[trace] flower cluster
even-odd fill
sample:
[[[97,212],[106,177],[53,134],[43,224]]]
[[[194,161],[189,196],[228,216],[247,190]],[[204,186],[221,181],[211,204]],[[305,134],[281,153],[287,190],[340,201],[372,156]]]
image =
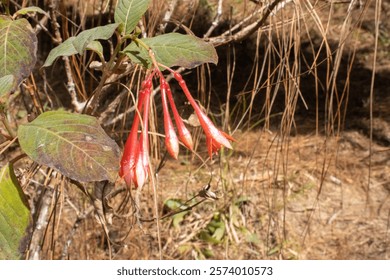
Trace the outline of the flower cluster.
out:
[[[128,186],[130,186],[132,182],[137,186],[142,186],[147,179],[149,170],[149,156],[148,152],[149,148],[148,133],[148,126],[149,108],[153,74],[151,74],[143,81],[138,97],[137,111],[135,114],[132,126],[127,140],[124,149],[122,157],[119,175],[123,178]],[[138,137],[138,130],[140,123],[140,115],[143,114],[142,119],[142,129],[140,137]]]
[[[149,163],[148,124],[148,119],[150,99],[151,98],[152,80],[155,76],[159,79],[164,121],[165,141],[166,148],[168,152],[173,158],[177,159],[179,152],[179,140],[190,150],[194,149],[191,135],[182,120],[175,105],[171,90],[160,69],[156,66],[153,71],[145,78],[140,89],[138,98],[137,111],[134,117],[133,123],[124,150],[121,162],[120,175],[130,187],[132,183],[137,187],[142,187],[148,177],[149,171]],[[219,151],[222,146],[232,149],[230,142],[235,140],[232,137],[217,128],[201,109],[190,93],[185,82],[180,74],[171,69],[166,67],[173,75],[176,80],[179,84],[186,97],[193,108],[201,126],[205,133],[208,152],[210,157]],[[169,110],[169,106],[172,111],[178,134],[177,136]],[[142,128],[140,135],[138,131],[140,124]]]

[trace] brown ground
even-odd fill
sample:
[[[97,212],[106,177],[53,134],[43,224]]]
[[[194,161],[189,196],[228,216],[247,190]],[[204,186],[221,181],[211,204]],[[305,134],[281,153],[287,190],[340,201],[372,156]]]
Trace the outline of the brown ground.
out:
[[[388,243],[389,201],[389,150],[374,143],[371,161],[371,178],[368,190],[369,166],[367,138],[355,131],[343,133],[342,137],[302,136],[290,137],[288,148],[285,139],[282,147],[281,138],[273,133],[248,132],[235,135],[237,141],[234,152],[222,162],[215,162],[212,167],[215,174],[211,185],[220,200],[204,202],[193,209],[177,226],[173,226],[171,218],[161,221],[162,258],[169,259],[217,258],[223,259],[389,259]],[[186,200],[199,191],[209,178],[207,171],[194,172],[195,166],[170,160],[160,174],[159,191],[159,201],[171,198]],[[159,257],[156,224],[152,222],[144,222],[133,226],[128,237],[114,248],[113,259],[153,259]],[[108,257],[100,231],[96,230],[97,224],[91,219],[75,236],[75,243],[80,237],[86,249],[74,245],[69,251],[69,258],[88,258],[99,259]],[[142,218],[147,219],[153,216],[152,190],[147,188],[142,191],[139,207]],[[114,219],[111,236],[114,240],[131,228],[132,219]],[[213,241],[210,237],[214,232],[209,222],[215,222],[214,227],[224,227],[222,238]],[[215,179],[224,177],[224,183]],[[69,225],[74,224],[70,218]]]

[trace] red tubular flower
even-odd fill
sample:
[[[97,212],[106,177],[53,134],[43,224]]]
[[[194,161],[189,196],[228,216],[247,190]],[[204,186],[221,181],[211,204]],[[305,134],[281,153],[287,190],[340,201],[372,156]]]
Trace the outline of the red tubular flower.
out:
[[[202,128],[205,132],[206,136],[206,141],[210,158],[214,153],[218,152],[221,147],[224,146],[230,149],[233,149],[229,141],[235,141],[234,138],[216,128],[212,122],[200,108],[192,96],[187,87],[186,82],[182,78],[180,74],[173,71],[174,77],[178,82],[183,91],[194,110],[197,116]]]
[[[155,69],[147,77],[143,83],[139,92],[139,96],[137,108],[129,135],[124,148],[119,174],[125,181],[129,187],[133,184],[137,187],[142,187],[147,180],[150,172],[149,161],[148,123],[153,75],[157,74],[160,79],[160,87],[164,119],[165,140],[166,148],[169,153],[173,158],[177,159],[179,151],[179,140],[174,128],[170,114],[167,99],[171,108],[181,142],[192,151],[193,143],[191,135],[180,116],[174,102],[171,90],[163,75],[158,67],[158,63],[154,60]],[[194,110],[205,133],[208,153],[211,159],[213,154],[218,152],[222,146],[232,149],[230,141],[235,141],[232,137],[217,128],[201,109],[188,90],[186,83],[178,73],[169,68],[165,68],[172,72],[174,77],[178,82],[184,93]],[[138,139],[138,131],[141,120],[142,113],[142,133]],[[153,52],[149,51],[153,59]]]
[[[221,148],[223,144],[220,143],[216,141],[211,137],[207,137],[207,133],[206,135],[206,142],[208,150],[208,155],[209,153],[210,158],[212,158],[212,155],[218,152]],[[222,131],[219,131],[225,138],[231,141],[235,141],[235,139],[229,135]]]
[[[179,138],[188,149],[192,150],[193,148],[193,143],[191,135],[189,131],[184,124],[184,123],[178,112],[174,102],[174,100],[172,96],[172,93],[168,84],[167,85],[167,89],[166,89],[168,100],[170,104],[172,110],[179,135]]]
[[[174,129],[172,121],[169,113],[166,94],[168,86],[167,82],[165,80],[161,74],[160,82],[160,86],[162,102],[164,118],[165,140],[165,142],[167,150],[172,157],[176,159],[178,158],[179,148],[179,143],[178,138]]]
[[[152,84],[151,80],[153,75],[150,75],[143,83],[139,95],[137,107],[137,112],[135,114],[131,130],[125,145],[121,161],[121,165],[119,173],[120,177],[123,177],[127,186],[131,186],[131,183],[134,183],[135,187],[142,187],[146,180],[147,180],[149,168],[148,147],[148,120],[150,96]],[[140,121],[140,115],[143,111],[143,130],[140,138],[138,141],[138,129]]]
[[[139,146],[138,139],[139,116],[136,111],[134,118],[131,130],[130,131],[128,139],[127,139],[121,161],[121,165],[119,175],[125,179],[127,185],[130,185],[134,178],[134,171],[133,169],[135,165],[138,153]],[[144,91],[141,90],[139,96],[137,108],[139,112],[142,110],[143,101],[144,97]]]
[[[139,152],[135,169],[135,177],[137,186],[142,187],[147,179],[149,171],[149,148],[148,127],[149,111],[151,87],[151,81],[150,82],[150,86],[145,89],[144,93],[145,97],[144,96],[143,117],[143,123],[142,132],[140,138],[139,148]]]

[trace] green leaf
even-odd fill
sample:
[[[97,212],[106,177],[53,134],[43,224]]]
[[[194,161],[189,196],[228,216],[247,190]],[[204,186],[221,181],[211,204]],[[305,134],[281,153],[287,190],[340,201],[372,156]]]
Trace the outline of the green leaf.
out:
[[[18,137],[21,147],[28,156],[38,163],[51,167],[68,177],[77,181],[84,182],[108,180],[115,181],[119,167],[119,160],[120,150],[115,141],[108,137],[98,123],[97,119],[91,116],[77,114],[64,111],[50,111],[42,114],[32,122],[24,125],[20,125],[18,131]]]
[[[15,80],[12,90],[14,90],[20,84],[22,80],[29,76],[36,62],[37,42],[37,38],[29,22],[25,19],[12,20],[11,18],[0,15],[0,77],[12,74]]]
[[[221,219],[221,217],[219,213],[215,213],[214,217],[213,218],[206,227],[206,228],[202,230],[199,234],[199,238],[207,242],[214,244],[218,244],[222,242],[225,235],[226,229],[225,224]]]
[[[96,53],[100,58],[104,58],[103,53],[103,48],[102,44],[98,41],[94,41],[90,42],[87,46],[87,49],[92,51]]]
[[[255,244],[259,244],[260,243],[260,239],[257,234],[253,233],[249,233],[245,235],[246,242]]]
[[[89,43],[96,40],[106,40],[110,38],[112,36],[119,24],[117,23],[112,23],[114,24],[109,24],[104,26],[100,26],[90,29],[84,31],[77,35],[75,40],[72,42],[75,48],[79,54],[83,54],[83,53],[86,49]]]
[[[39,13],[45,15],[50,18],[49,14],[40,8],[35,6],[29,6],[31,7],[26,7],[19,10],[14,14],[17,15],[24,15],[30,13]]]
[[[120,23],[120,30],[122,34],[130,34],[134,29],[141,18],[146,11],[149,5],[150,0],[119,0],[119,1],[115,10],[114,18],[116,23]]]
[[[15,79],[13,75],[7,75],[5,76],[0,78],[0,97],[2,97],[2,96],[12,92],[12,90],[14,87],[14,81]]]
[[[51,50],[43,66],[43,67],[47,67],[51,65],[58,57],[63,56],[70,56],[76,54],[77,54],[77,50],[75,48],[73,44],[73,41],[77,38],[75,37],[70,37],[62,43],[56,47]]]
[[[21,255],[23,240],[26,234],[26,228],[28,227],[30,220],[30,211],[24,194],[14,174],[13,168],[11,164],[6,164],[0,171],[0,259],[20,259]]]
[[[220,241],[221,241],[224,236],[225,232],[225,224],[221,222],[220,226],[217,228],[215,230],[212,236],[215,240]]]
[[[181,66],[187,68],[193,68],[204,63],[212,63],[217,64],[218,58],[215,48],[210,44],[199,38],[191,35],[185,35],[177,33],[170,33],[150,38],[140,39],[143,42],[154,51],[157,62],[158,62],[168,67],[177,66]],[[140,45],[137,45],[135,41],[130,44],[122,51],[134,62],[140,64],[147,68],[151,67],[152,63],[148,54],[147,50]]]
[[[209,232],[209,233],[213,234],[211,236],[216,242],[220,242],[222,239],[225,233],[225,223],[222,221],[213,219],[208,225],[207,228]]]
[[[164,205],[170,209],[172,211],[184,210],[187,207],[179,200],[173,199],[169,199],[164,202]],[[191,211],[187,210],[189,211],[184,211],[174,215],[172,215],[172,224],[176,229],[180,227],[180,223],[184,220],[184,217]]]
[[[96,47],[96,43],[92,43],[96,40],[107,40],[112,36],[118,25],[115,23],[104,26],[101,26],[84,31],[79,34],[75,37],[71,37],[66,40],[58,46],[52,49],[49,54],[43,66],[43,67],[47,67],[51,65],[58,57],[63,56],[70,56],[78,53],[81,54],[88,48],[92,47]]]
[[[201,252],[205,258],[209,258],[214,257],[214,253],[212,249],[207,248],[203,248],[202,247]]]

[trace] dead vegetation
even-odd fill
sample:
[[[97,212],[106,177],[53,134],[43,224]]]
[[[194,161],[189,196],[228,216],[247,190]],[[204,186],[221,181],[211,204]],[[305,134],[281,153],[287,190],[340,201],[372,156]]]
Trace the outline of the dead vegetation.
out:
[[[198,156],[183,152],[177,162],[169,158],[158,173],[157,192],[149,185],[140,190],[128,190],[122,185],[97,184],[83,185],[68,180],[57,173],[26,161],[18,171],[19,178],[30,199],[35,223],[43,219],[42,231],[35,230],[26,258],[55,259],[352,259],[388,259],[390,167],[389,97],[389,35],[385,18],[389,16],[390,8],[388,2],[352,0],[349,4],[327,1],[167,1],[154,0],[141,26],[146,35],[175,30],[194,33],[216,44],[220,59],[218,66],[203,66],[198,69],[184,71],[194,91],[218,124],[233,134],[237,141],[232,152],[224,150],[215,160],[201,160]],[[27,114],[38,113],[31,100],[38,100],[48,108],[65,107],[75,110],[64,80],[59,82],[52,74],[65,71],[59,63],[50,71],[32,73],[37,82],[35,96],[20,95],[12,98],[18,122],[26,121]],[[123,143],[129,127],[132,103],[128,93],[110,85],[92,110],[105,128],[118,143]],[[85,27],[108,19],[115,0],[93,5],[106,8],[92,12],[70,3],[71,8],[65,6],[57,11],[63,39]],[[100,73],[89,70],[87,61],[74,56],[69,63],[80,103],[90,98],[99,81]],[[123,74],[110,78],[109,82],[121,81],[132,86],[142,71],[131,66]],[[154,136],[152,151],[155,157],[154,166],[158,166],[164,153],[159,139]],[[199,194],[208,183],[218,199],[204,199]],[[202,159],[207,157],[200,135],[197,140],[197,151]],[[4,160],[13,158],[20,152],[11,148],[1,154]],[[49,38],[42,34],[42,52],[51,48]],[[160,124],[157,117],[153,119],[155,132],[159,131]],[[375,8],[379,2],[382,12],[380,16]],[[372,70],[378,76],[372,81]],[[156,220],[156,213],[165,219]],[[161,109],[156,101],[156,112]]]

